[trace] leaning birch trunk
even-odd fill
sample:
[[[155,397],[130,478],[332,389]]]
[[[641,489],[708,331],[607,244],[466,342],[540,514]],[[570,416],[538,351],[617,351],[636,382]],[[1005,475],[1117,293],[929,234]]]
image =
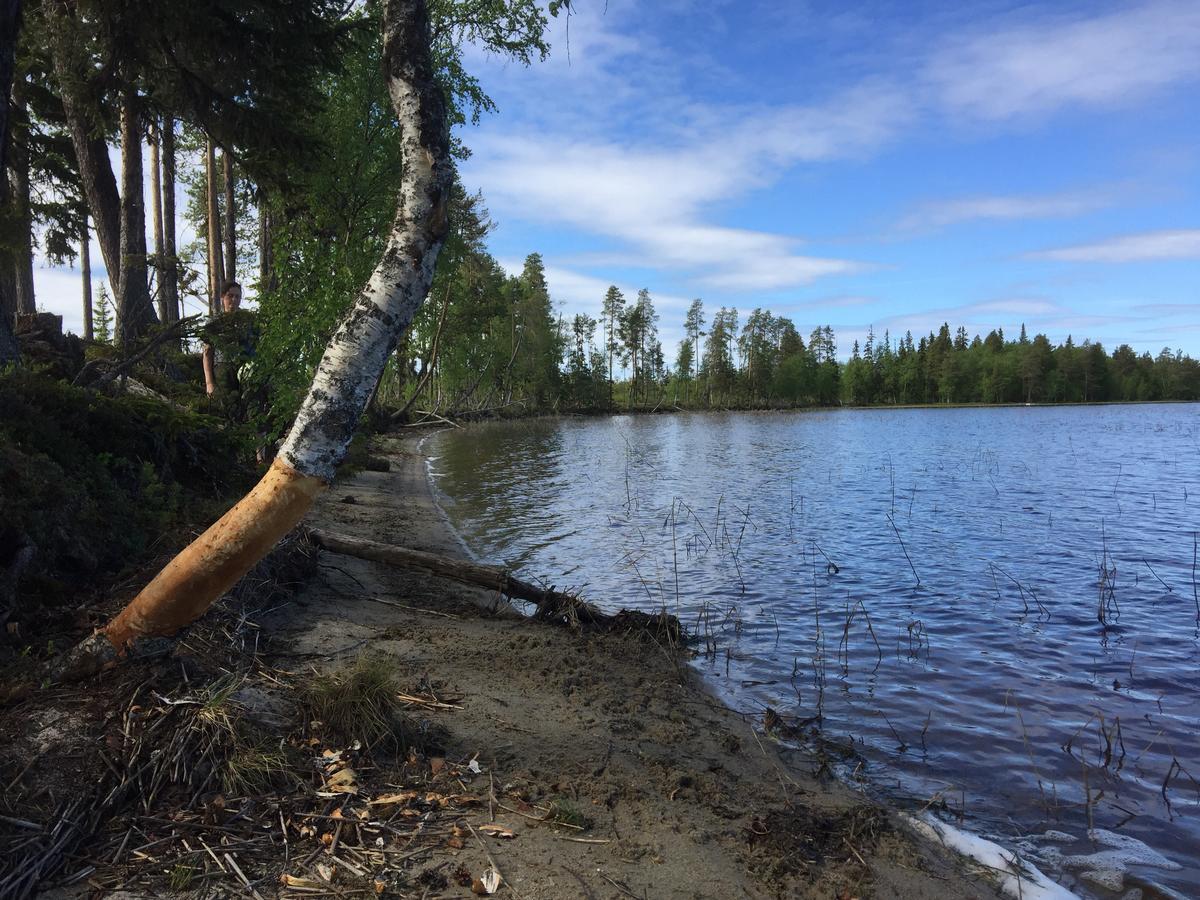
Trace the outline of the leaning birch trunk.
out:
[[[400,125],[403,165],[397,213],[381,260],[328,345],[309,391],[277,459],[254,489],[163,569],[108,626],[76,649],[60,675],[77,675],[93,671],[123,654],[140,638],[170,635],[194,620],[234,584],[304,517],[313,500],[331,481],[387,359],[429,291],[436,259],[447,233],[447,205],[452,179],[447,121],[441,90],[433,77],[428,16],[424,0],[386,0],[383,15],[384,67],[392,103]]]

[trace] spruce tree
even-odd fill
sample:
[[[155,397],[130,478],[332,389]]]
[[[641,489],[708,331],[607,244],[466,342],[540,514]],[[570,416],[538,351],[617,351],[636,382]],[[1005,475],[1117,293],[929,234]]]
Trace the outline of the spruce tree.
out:
[[[99,289],[98,298],[94,306],[93,319],[93,332],[94,340],[100,343],[107,344],[111,343],[113,319],[111,309],[111,300],[105,283],[102,282]]]

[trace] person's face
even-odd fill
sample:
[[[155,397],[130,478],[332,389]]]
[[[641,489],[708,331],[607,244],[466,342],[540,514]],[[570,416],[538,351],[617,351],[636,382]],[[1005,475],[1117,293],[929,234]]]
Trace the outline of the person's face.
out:
[[[222,304],[224,312],[231,312],[239,308],[242,297],[240,288],[234,287],[222,295]]]

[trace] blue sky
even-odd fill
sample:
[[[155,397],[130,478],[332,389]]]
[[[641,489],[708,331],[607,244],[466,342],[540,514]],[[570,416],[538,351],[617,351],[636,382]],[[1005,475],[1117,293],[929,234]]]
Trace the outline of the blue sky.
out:
[[[1200,1],[1184,0],[1142,3],[838,3],[767,0],[575,0],[576,15],[552,24],[552,58],[527,69],[472,50],[466,56],[501,109],[462,134],[474,155],[461,168],[466,185],[482,191],[498,227],[489,241],[494,254],[513,272],[531,250],[544,256],[553,297],[565,314],[597,313],[605,288],[614,282],[630,296],[647,286],[658,305],[664,348],[673,360],[687,304],[702,297],[709,315],[723,304],[747,313],[758,305],[792,318],[804,336],[818,323],[835,327],[842,357],[867,331],[924,334],[946,322],[983,334],[994,327],[1092,339],[1157,353],[1165,344],[1200,357]],[[67,328],[80,331],[78,272],[38,266],[38,305],[64,314]],[[181,243],[192,230],[179,221]]]
[[[1157,353],[1165,344],[1200,354],[1200,3],[966,3],[812,3],[579,0],[569,25],[554,23],[552,59],[527,70],[478,53],[471,60],[501,111],[463,135],[475,154],[462,168],[468,188],[481,188],[497,224],[491,250],[512,270],[534,249],[545,257],[553,297],[567,314],[597,311],[606,286],[615,282],[629,295],[648,286],[659,307],[664,344],[672,357],[687,303],[700,296],[709,312],[723,305],[788,314],[805,336],[817,323],[834,325],[843,356],[871,325],[878,334],[927,333],[945,321],[984,333],[994,327],[1046,332],[1056,342],[1070,334]]]

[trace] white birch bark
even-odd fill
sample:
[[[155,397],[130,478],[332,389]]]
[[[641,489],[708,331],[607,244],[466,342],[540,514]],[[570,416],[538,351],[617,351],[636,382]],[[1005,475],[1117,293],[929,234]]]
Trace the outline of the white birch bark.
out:
[[[400,125],[404,168],[397,212],[382,259],[326,349],[309,391],[278,458],[302,474],[331,481],[390,353],[426,297],[432,281],[435,262],[447,231],[447,208],[452,172],[443,97],[434,79],[429,50],[429,26],[425,3],[420,0],[389,0],[384,10],[384,60],[390,96]]]

